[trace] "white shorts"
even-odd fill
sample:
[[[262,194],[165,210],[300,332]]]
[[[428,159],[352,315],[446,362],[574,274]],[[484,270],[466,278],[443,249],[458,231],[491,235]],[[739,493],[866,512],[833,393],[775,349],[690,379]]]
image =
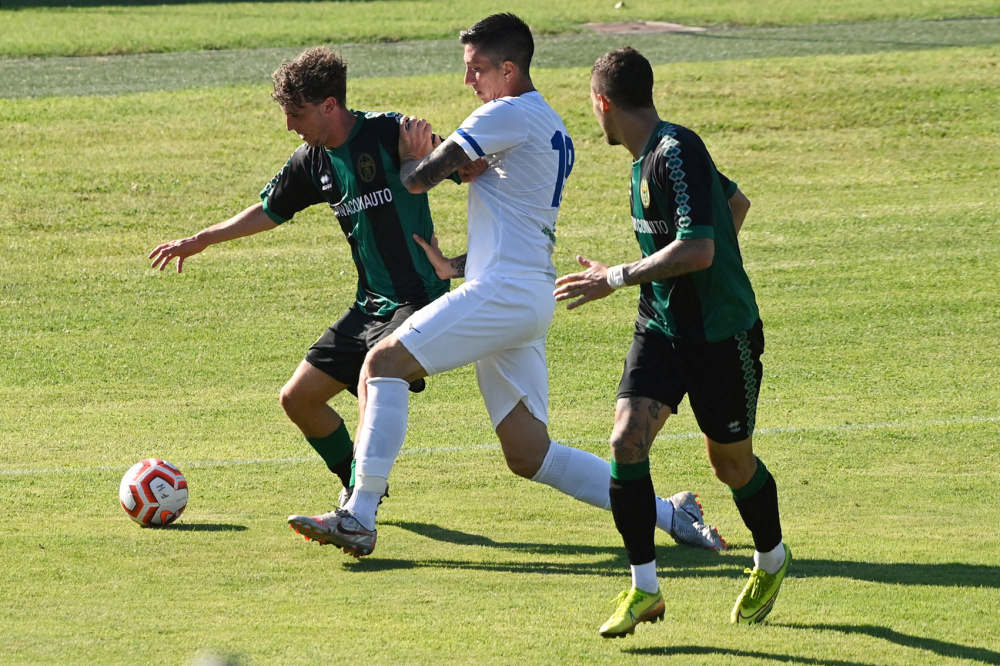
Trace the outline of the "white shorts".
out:
[[[415,313],[394,333],[430,376],[475,362],[478,383],[494,428],[509,414],[519,401],[523,401],[533,416],[547,424],[548,388],[545,339],[554,314],[555,304],[552,281],[506,278],[468,281]]]

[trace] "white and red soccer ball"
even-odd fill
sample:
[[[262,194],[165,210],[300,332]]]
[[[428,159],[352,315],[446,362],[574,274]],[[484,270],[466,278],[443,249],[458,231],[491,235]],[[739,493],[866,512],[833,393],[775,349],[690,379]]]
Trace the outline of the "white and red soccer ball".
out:
[[[146,459],[132,466],[121,479],[119,498],[122,507],[131,519],[143,526],[156,527],[169,525],[179,517],[186,507],[188,499],[188,488],[186,479],[179,469],[171,463],[158,459]]]

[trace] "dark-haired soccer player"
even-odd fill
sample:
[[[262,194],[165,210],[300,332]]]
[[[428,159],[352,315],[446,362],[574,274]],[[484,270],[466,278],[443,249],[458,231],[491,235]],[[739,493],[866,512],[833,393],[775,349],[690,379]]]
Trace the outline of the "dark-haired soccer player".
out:
[[[525,23],[512,14],[497,14],[481,20],[460,36],[465,49],[466,82],[483,102],[444,143],[434,148],[430,126],[422,119],[411,119],[402,132],[402,180],[414,193],[434,187],[450,173],[478,159],[486,159],[489,167],[469,185],[467,255],[456,261],[444,258],[434,245],[425,244],[441,277],[466,277],[465,283],[416,313],[369,352],[362,373],[368,397],[357,445],[357,487],[349,502],[332,516],[292,516],[289,520],[301,532],[323,543],[334,543],[355,556],[369,555],[376,545],[376,510],[406,433],[408,413],[407,383],[474,362],[479,388],[511,471],[595,506],[609,509],[610,464],[593,454],[550,441],[547,428],[548,393],[545,339],[555,309],[553,251],[556,221],[565,181],[573,165],[573,145],[562,121],[532,84],[529,71],[534,39]],[[653,498],[656,523],[679,541],[708,548],[725,547],[717,533],[703,522],[694,494],[684,491],[667,500]]]
[[[356,299],[343,316],[318,339],[281,391],[281,404],[287,414],[343,485],[339,503],[344,504],[352,488],[353,441],[342,418],[327,402],[345,389],[355,392],[365,353],[411,314],[448,291],[450,282],[439,278],[413,234],[428,238],[434,233],[427,195],[410,193],[399,180],[399,142],[401,116],[391,113],[368,113],[349,109],[346,104],[347,63],[337,54],[324,47],[308,49],[273,73],[273,98],[285,113],[287,130],[296,132],[304,142],[261,193],[261,201],[226,221],[207,228],[190,237],[164,243],[152,251],[153,266],[163,269],[176,257],[179,273],[186,258],[218,243],[273,229],[309,206],[326,203],[332,209],[349,244],[358,275]],[[425,384],[420,380],[408,385],[409,390],[420,391]]]
[[[622,536],[632,572],[632,587],[617,598],[617,610],[599,630],[604,638],[631,634],[638,623],[663,618],[666,606],[657,579],[654,541],[655,495],[650,473],[649,452],[655,437],[686,394],[706,441],[708,457],[718,479],[730,487],[739,511],[755,542],[754,568],[731,613],[731,622],[759,622],[770,612],[791,560],[791,551],[783,544],[775,480],[751,449],[765,342],[754,293],[742,262],[736,235],[748,204],[731,181],[719,174],[702,140],[692,130],[661,120],[652,100],[653,72],[648,60],[628,46],[601,56],[592,69],[591,94],[594,112],[610,145],[623,145],[631,154],[631,222],[643,256],[639,261],[611,267],[584,257],[577,258],[587,270],[557,279],[556,299],[574,308],[630,285],[640,285],[639,311],[619,390],[611,444],[612,464],[610,495],[615,524]],[[733,198],[739,208],[735,225],[729,199]]]

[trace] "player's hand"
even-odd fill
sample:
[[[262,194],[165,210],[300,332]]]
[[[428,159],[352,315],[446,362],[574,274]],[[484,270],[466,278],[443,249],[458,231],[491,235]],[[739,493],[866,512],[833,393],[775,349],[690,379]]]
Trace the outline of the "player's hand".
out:
[[[458,173],[462,183],[468,183],[474,180],[480,175],[485,172],[489,165],[485,158],[479,158],[458,169]]]
[[[147,257],[152,260],[152,267],[163,271],[173,259],[177,257],[177,273],[182,272],[183,263],[186,258],[200,252],[205,249],[206,245],[195,237],[189,237],[168,242],[157,246]]]
[[[438,278],[444,280],[456,278],[464,276],[464,272],[458,270],[455,264],[455,260],[451,258],[445,257],[439,248],[438,241],[436,234],[432,235],[430,243],[417,234],[413,234],[413,238],[424,250]]]
[[[400,131],[398,148],[401,162],[419,161],[428,155],[435,147],[441,143],[441,138],[435,135],[430,124],[425,119],[408,116],[403,116],[400,126]]]
[[[556,279],[557,288],[554,292],[556,301],[562,301],[570,299],[577,299],[566,305],[568,309],[573,309],[588,302],[600,299],[608,295],[614,291],[607,281],[607,275],[608,265],[582,256],[577,256],[577,261],[588,269],[582,272],[571,274]]]

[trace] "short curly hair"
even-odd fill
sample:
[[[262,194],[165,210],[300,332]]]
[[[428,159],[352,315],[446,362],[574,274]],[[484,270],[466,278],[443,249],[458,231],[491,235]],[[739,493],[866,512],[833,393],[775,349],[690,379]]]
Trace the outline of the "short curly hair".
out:
[[[342,106],[346,106],[346,94],[347,62],[343,57],[326,47],[315,47],[306,50],[293,60],[284,62],[272,75],[274,87],[272,98],[283,106],[301,107],[306,103],[317,104],[330,97],[336,99]]]

